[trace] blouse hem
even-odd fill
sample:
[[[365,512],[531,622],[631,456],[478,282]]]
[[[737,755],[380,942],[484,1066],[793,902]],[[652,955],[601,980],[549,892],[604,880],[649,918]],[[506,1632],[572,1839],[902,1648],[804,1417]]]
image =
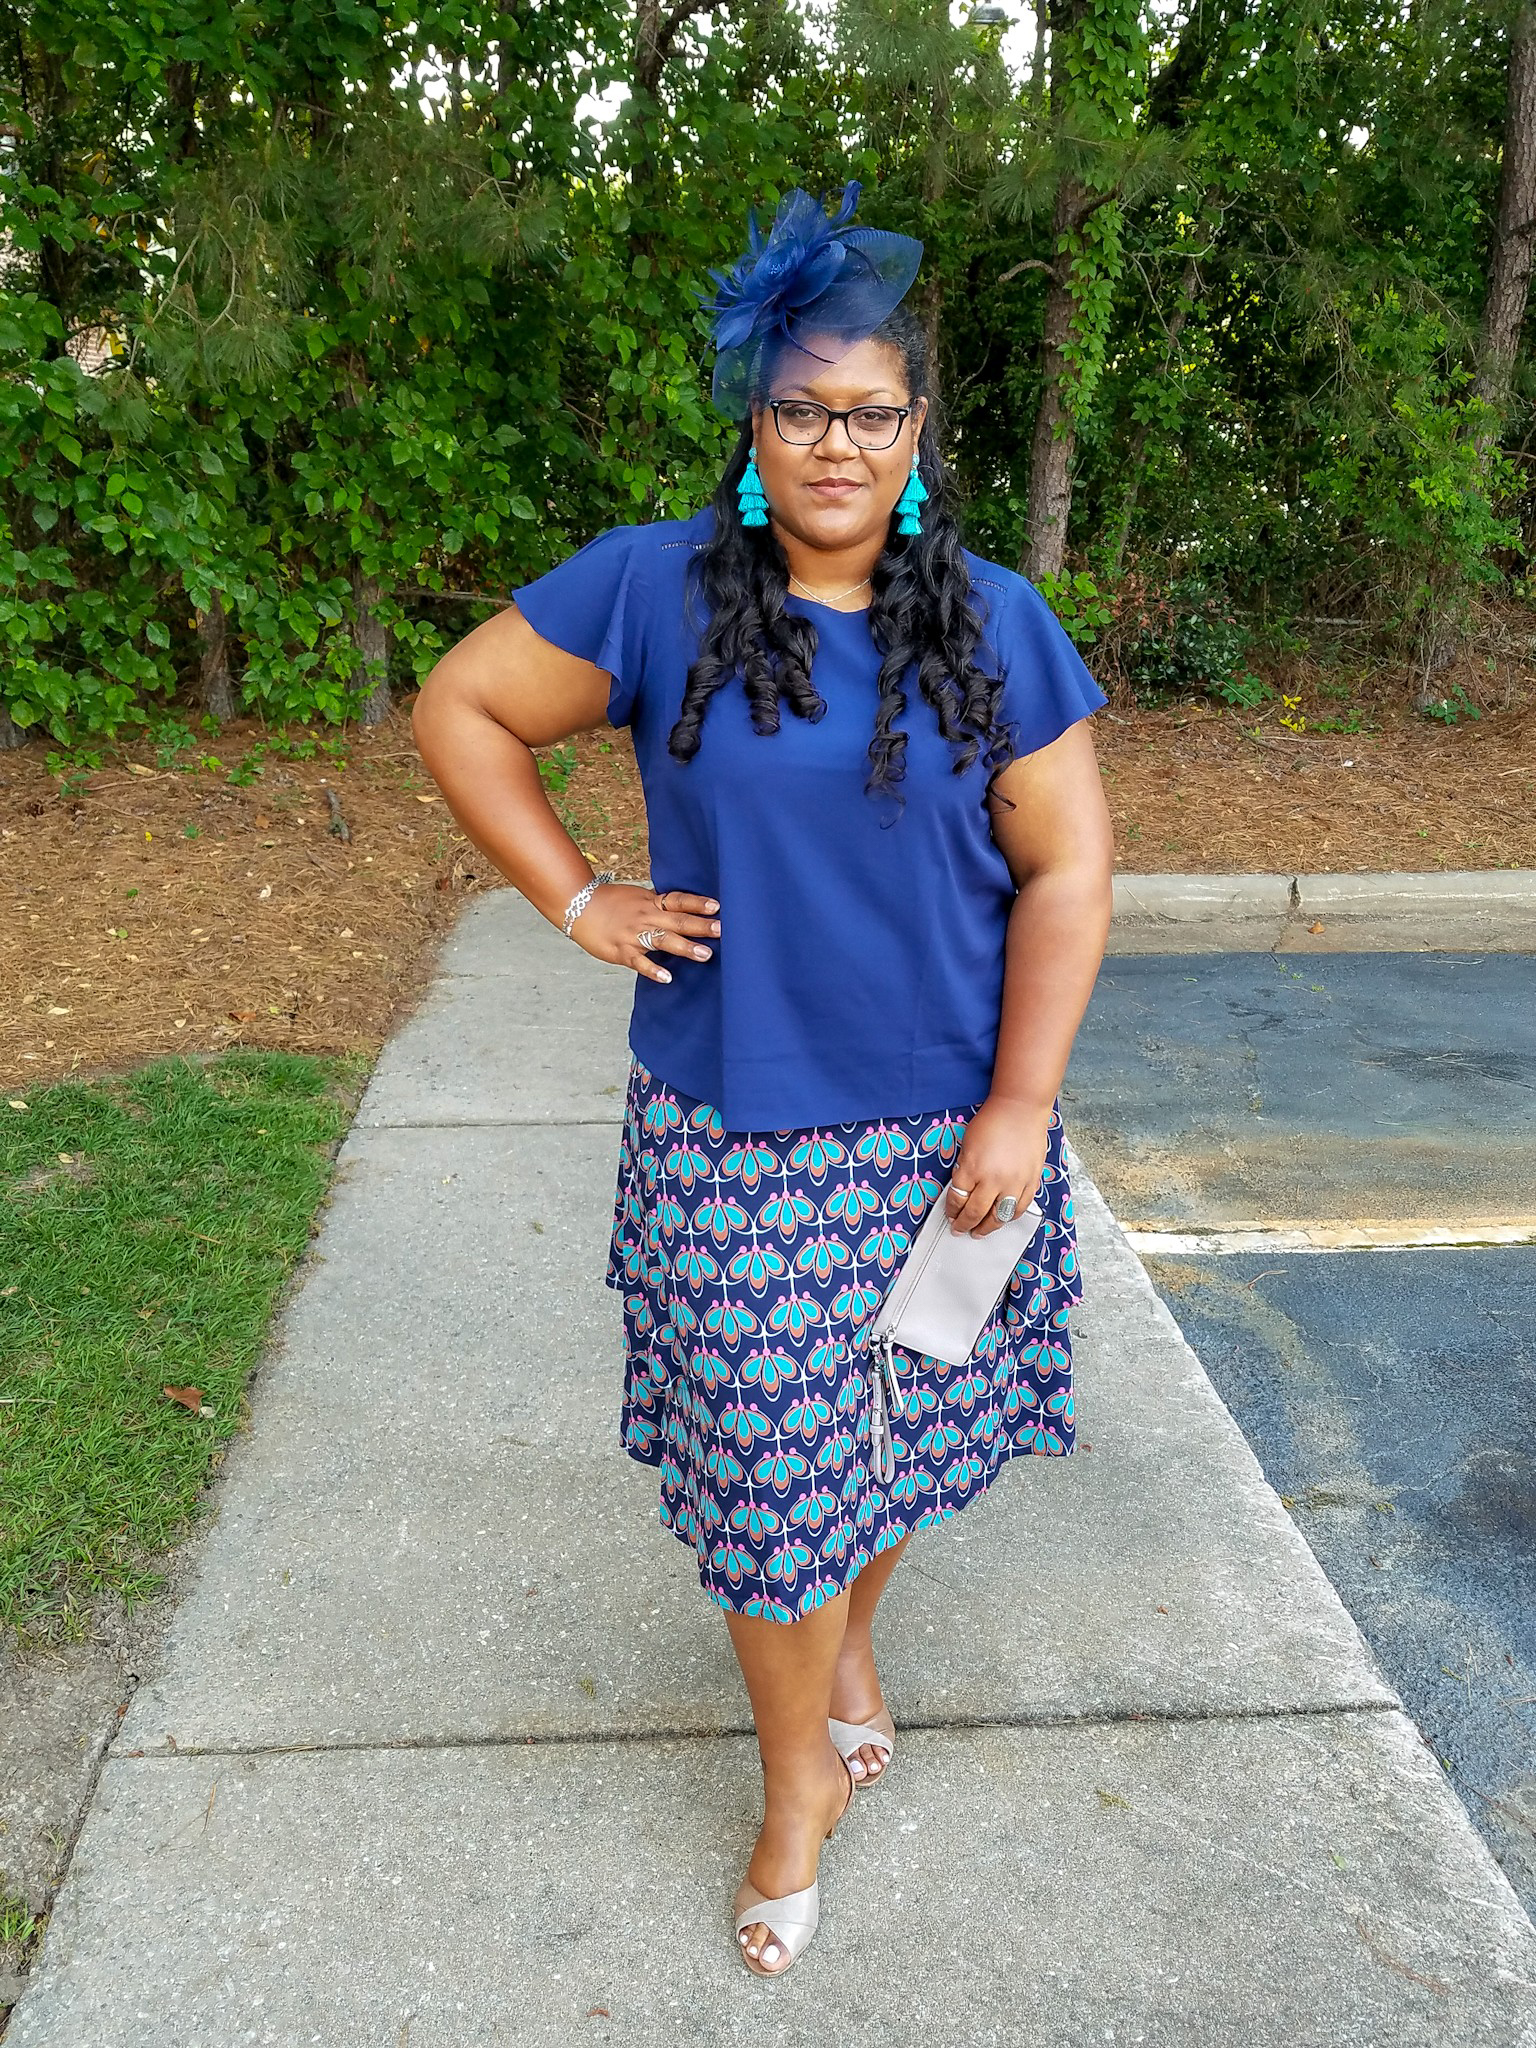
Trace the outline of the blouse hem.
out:
[[[935,1078],[910,1092],[916,1107],[897,1107],[890,1101],[890,1091],[883,1088],[875,1099],[862,1087],[854,1098],[829,1096],[830,1107],[811,1117],[801,1112],[790,1116],[763,1107],[763,1099],[746,1095],[746,1109],[729,1117],[720,1097],[730,1094],[739,1103],[744,1091],[716,1083],[698,1090],[664,1072],[662,1064],[631,1037],[628,1049],[658,1083],[695,1103],[706,1103],[718,1113],[722,1131],[741,1134],[830,1129],[849,1124],[869,1124],[932,1116],[979,1106],[990,1093],[995,1056],[933,1068]]]

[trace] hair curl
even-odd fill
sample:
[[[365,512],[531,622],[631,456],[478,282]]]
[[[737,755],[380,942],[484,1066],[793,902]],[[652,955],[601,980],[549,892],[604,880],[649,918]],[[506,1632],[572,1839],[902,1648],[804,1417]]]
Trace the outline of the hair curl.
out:
[[[866,795],[892,794],[902,806],[907,734],[893,729],[909,704],[903,681],[915,662],[919,691],[937,713],[940,734],[958,748],[953,773],[967,773],[984,743],[991,770],[981,802],[986,809],[996,777],[1015,757],[1011,725],[1001,722],[1002,681],[983,672],[974,659],[984,623],[974,604],[953,503],[953,487],[941,450],[944,421],[923,325],[905,305],[898,305],[870,337],[900,352],[911,397],[929,400],[918,443],[918,470],[927,491],[920,535],[900,535],[893,515],[886,542],[872,572],[871,636],[883,657]],[[704,716],[715,693],[739,676],[744,683],[754,729],[765,736],[779,731],[781,698],[795,715],[815,723],[828,709],[810,676],[819,637],[812,621],[786,611],[789,571],[785,552],[771,526],[748,528],[741,524],[736,497],[753,441],[749,417],[712,500],[715,532],[690,563],[691,590],[707,607],[698,656],[688,670],[680,712],[669,736],[669,752],[684,763],[698,753]]]

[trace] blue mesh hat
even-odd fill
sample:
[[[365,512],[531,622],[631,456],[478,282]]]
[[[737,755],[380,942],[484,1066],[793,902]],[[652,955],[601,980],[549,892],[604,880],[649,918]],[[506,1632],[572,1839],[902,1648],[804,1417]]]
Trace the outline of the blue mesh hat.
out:
[[[820,202],[798,186],[783,197],[765,243],[753,208],[749,215],[750,248],[727,272],[709,271],[718,288],[712,296],[696,293],[703,311],[711,315],[716,354],[711,397],[717,409],[734,422],[746,418],[754,388],[773,355],[786,345],[829,364],[868,337],[906,294],[916,277],[924,245],[917,239],[894,232],[848,226],[861,192],[859,180],[846,184],[838,213],[829,219]]]

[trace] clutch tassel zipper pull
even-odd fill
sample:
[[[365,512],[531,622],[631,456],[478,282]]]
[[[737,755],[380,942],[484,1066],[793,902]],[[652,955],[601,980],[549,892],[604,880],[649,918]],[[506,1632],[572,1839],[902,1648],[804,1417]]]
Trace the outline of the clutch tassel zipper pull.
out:
[[[875,1342],[876,1357],[874,1398],[871,1404],[872,1438],[878,1432],[878,1444],[871,1441],[875,1475],[888,1485],[895,1477],[896,1455],[890,1414],[904,1412],[904,1402],[895,1361],[893,1339],[884,1332]]]
[[[887,1402],[887,1389],[891,1404],[899,1413],[904,1406],[895,1365],[892,1341],[887,1333],[873,1339],[874,1368],[870,1407],[872,1462],[876,1476],[887,1485],[895,1478],[895,1448]]]
[[[904,1414],[904,1396],[901,1390],[898,1371],[895,1360],[893,1338],[887,1333],[881,1338],[881,1367],[885,1377],[890,1405],[895,1412]]]

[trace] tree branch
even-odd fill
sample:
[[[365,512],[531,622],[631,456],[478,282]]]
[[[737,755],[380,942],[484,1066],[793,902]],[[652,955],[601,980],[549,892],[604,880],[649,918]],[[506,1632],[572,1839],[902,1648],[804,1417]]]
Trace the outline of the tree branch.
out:
[[[1055,282],[1060,284],[1061,279],[1054,265],[1049,262],[1037,259],[1025,259],[1016,264],[998,278],[998,284],[1007,283],[1024,271],[1033,269],[1043,271]]]
[[[654,98],[664,68],[679,30],[690,18],[710,5],[712,0],[679,0],[664,17],[657,19],[654,4],[641,8],[637,28],[635,62],[635,87]]]

